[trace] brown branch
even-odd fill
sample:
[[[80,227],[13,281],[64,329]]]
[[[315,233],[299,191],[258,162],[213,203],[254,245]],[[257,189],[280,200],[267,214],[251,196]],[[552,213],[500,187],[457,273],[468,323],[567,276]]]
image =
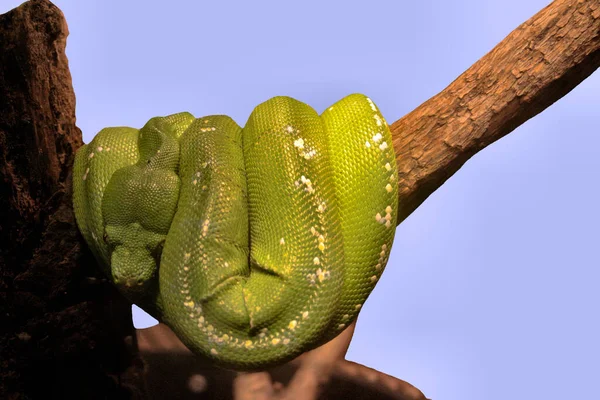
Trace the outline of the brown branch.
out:
[[[143,394],[142,385],[134,378],[140,373],[139,362],[131,358],[123,341],[132,332],[127,304],[97,273],[90,255],[76,229],[70,203],[70,177],[74,153],[82,143],[81,134],[75,124],[75,101],[65,53],[67,27],[61,12],[47,0],[32,0],[0,17],[0,195],[0,242],[4,243],[0,255],[0,397],[42,397],[113,398]],[[520,26],[491,51],[437,95],[391,125],[399,170],[400,222],[476,153],[551,105],[597,69],[600,62],[600,6],[598,0],[557,0]],[[177,386],[195,394],[210,389],[216,397],[229,398],[233,387],[238,398],[251,394],[271,399],[358,398],[424,399],[422,393],[406,382],[342,359],[353,335],[351,329],[329,343],[284,366],[263,373],[238,375],[217,369],[190,354],[176,339],[165,349],[165,337],[152,337],[152,329],[140,331],[129,342],[132,349],[140,348],[146,364],[146,385],[150,389],[145,396],[162,396],[169,383],[172,396]],[[200,368],[180,382],[177,368]]]
[[[323,390],[330,382],[338,362],[343,360],[348,349],[355,329],[356,323],[354,322],[339,335],[329,342],[319,347],[300,356],[296,361],[298,368],[296,372],[286,388],[280,395],[281,400],[305,399],[309,400],[316,399]]]
[[[255,387],[260,384],[262,398],[266,400],[315,400],[319,398],[370,398],[402,400],[427,400],[422,392],[407,382],[385,374],[357,363],[346,361],[344,358],[349,347],[356,325],[356,320],[338,336],[324,345],[302,355],[288,365],[270,371],[271,376],[262,372],[244,375],[243,380],[236,381],[236,395],[235,400],[248,400],[254,398],[247,394],[252,392],[243,386],[247,382]],[[281,382],[272,383],[272,376],[276,377],[282,375],[282,370],[292,367],[294,372],[290,377],[281,379],[286,385]],[[348,390],[348,381],[353,382],[364,390],[364,397],[359,397],[357,391]]]
[[[286,399],[303,400],[315,400],[319,398],[350,398],[354,399],[425,400],[425,396],[415,387],[404,381],[358,364],[346,361],[344,357],[352,337],[354,325],[350,326],[339,336],[325,345],[304,354],[288,364],[266,371],[254,373],[237,373],[216,368],[206,359],[193,355],[166,325],[160,324],[152,328],[137,330],[137,345],[142,358],[147,366],[145,379],[151,399],[160,399],[163,393],[170,393],[173,398],[188,399],[204,391],[221,391],[225,388],[233,387],[234,400],[282,400]],[[193,379],[208,383],[192,391]]]
[[[251,373],[239,373],[233,382],[233,392],[235,400],[273,400],[278,392],[275,388],[270,375],[268,372],[255,372]]]
[[[333,379],[340,377],[347,379],[352,376],[354,380],[372,388],[377,388],[378,391],[385,394],[388,398],[396,400],[426,400],[424,394],[410,383],[357,363],[344,360],[339,360],[334,369]],[[330,398],[344,398],[340,396]]]
[[[566,94],[600,66],[600,1],[556,0],[513,31],[492,50],[478,61],[441,92],[418,107],[413,111],[391,125],[399,173],[399,223],[409,215],[433,192],[461,167],[474,154],[504,136],[529,119],[542,111]]]

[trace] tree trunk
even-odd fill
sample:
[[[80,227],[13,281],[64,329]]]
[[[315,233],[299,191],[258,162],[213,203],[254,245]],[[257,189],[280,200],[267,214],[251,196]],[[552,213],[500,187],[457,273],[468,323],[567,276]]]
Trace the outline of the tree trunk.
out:
[[[61,11],[48,1],[31,1],[0,17],[0,184],[0,377],[0,398],[90,398],[130,398],[130,391],[121,383],[133,361],[123,339],[134,337],[129,305],[100,274],[76,227],[71,201],[71,174],[75,151],[82,145],[82,134],[75,124],[75,99],[65,51],[67,26]]]
[[[131,323],[130,306],[101,274],[75,225],[71,199],[71,173],[75,151],[83,144],[80,130],[75,126],[75,99],[65,52],[68,29],[61,11],[47,0],[31,0],[0,17],[0,229],[0,398],[17,399],[56,398],[161,398],[190,396],[204,393],[205,398],[307,399],[332,398],[425,399],[422,393],[408,383],[343,359],[353,334],[353,326],[331,342],[282,367],[262,373],[238,374],[216,369],[197,357],[193,357],[164,325],[136,332]],[[398,224],[477,152],[507,134],[569,92],[600,66],[600,5],[598,1],[556,0],[523,24],[440,93],[391,125],[399,170],[398,180],[401,209]],[[178,381],[165,382],[165,376],[182,378]]]

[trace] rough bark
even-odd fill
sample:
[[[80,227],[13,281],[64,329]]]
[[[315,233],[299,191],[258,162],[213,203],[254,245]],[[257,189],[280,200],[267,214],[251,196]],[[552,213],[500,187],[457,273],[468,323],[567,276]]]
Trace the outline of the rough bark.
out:
[[[476,153],[506,135],[565,95],[600,66],[600,2],[596,0],[556,0],[521,25],[441,92],[425,102],[391,126],[399,173],[399,198],[400,209],[398,223],[402,221]]]
[[[72,210],[70,177],[75,150],[82,145],[81,131],[75,126],[75,100],[65,50],[68,31],[62,12],[48,1],[31,1],[0,17],[0,243],[0,399],[57,398],[130,398],[129,392],[118,381],[131,363],[123,338],[134,334],[128,305],[100,275],[76,228]]]
[[[353,333],[351,328],[331,342],[278,369],[255,374],[235,374],[215,369],[180,347],[176,338],[160,333],[160,327],[133,332],[128,304],[102,277],[75,226],[71,205],[70,175],[75,151],[82,145],[81,133],[75,125],[75,99],[64,49],[68,32],[62,13],[47,0],[31,0],[0,18],[0,239],[0,398],[145,398],[172,390],[164,378],[181,379],[186,394],[211,393],[212,398],[244,398],[286,399],[347,398],[349,393],[366,398],[424,399],[424,395],[410,384],[343,359]],[[399,169],[400,209],[399,223],[473,155],[552,104],[592,73],[600,63],[600,1],[557,0],[520,26],[491,51],[437,95],[391,125]],[[145,363],[145,385],[140,377]]]

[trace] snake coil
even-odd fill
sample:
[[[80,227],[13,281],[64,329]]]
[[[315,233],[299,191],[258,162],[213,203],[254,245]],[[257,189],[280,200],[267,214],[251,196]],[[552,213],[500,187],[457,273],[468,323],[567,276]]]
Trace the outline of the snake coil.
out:
[[[74,172],[74,209],[78,226],[98,262],[126,297],[169,326],[192,351],[208,357],[221,366],[241,370],[255,370],[279,364],[334,338],[354,320],[387,263],[394,236],[398,205],[396,161],[388,126],[374,103],[365,95],[353,94],[335,103],[319,116],[310,106],[288,97],[275,97],[257,106],[242,129],[229,117],[220,115],[197,118],[186,112],[150,119],[141,130],[125,127],[104,128],[76,153]]]

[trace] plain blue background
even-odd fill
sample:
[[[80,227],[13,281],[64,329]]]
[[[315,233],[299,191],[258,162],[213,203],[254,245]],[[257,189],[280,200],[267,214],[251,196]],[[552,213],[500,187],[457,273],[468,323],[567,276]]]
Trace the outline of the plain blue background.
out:
[[[599,398],[598,378],[600,356],[598,231],[600,216],[598,111],[600,107],[600,75],[596,73],[544,112],[471,159],[398,228],[390,262],[383,277],[363,309],[348,358],[411,382],[433,399],[461,400]],[[67,49],[77,100],[77,122],[87,143],[102,127],[122,125],[141,127],[150,117],[185,111],[198,115],[227,114],[243,125],[254,106],[275,95],[289,95],[314,106],[319,112],[348,93],[361,92],[371,96],[391,124],[442,89],[504,38],[508,33],[549,3],[541,0],[385,1],[120,1],[55,0],[68,20],[70,32]],[[0,13],[11,9],[23,1],[2,0]]]

